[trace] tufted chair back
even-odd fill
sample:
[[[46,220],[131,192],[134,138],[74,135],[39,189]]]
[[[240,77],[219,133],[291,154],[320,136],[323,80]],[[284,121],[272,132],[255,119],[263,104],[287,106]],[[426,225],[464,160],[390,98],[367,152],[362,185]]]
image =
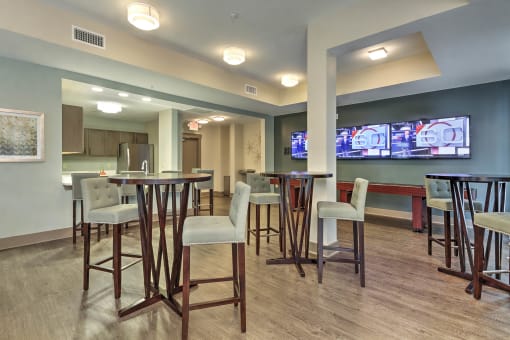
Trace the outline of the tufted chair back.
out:
[[[92,178],[99,177],[99,173],[73,173],[71,174],[72,184],[72,194],[73,200],[80,200],[82,199],[82,195],[81,180],[87,178]]]
[[[445,199],[451,199],[450,183],[446,180],[440,180],[425,178],[426,198],[428,205],[431,199],[438,199],[436,198]]]
[[[351,199],[351,205],[356,209],[356,213],[359,221],[364,221],[364,217],[366,198],[368,186],[368,180],[361,178],[356,178],[354,184]]]
[[[89,212],[96,209],[118,205],[120,204],[119,190],[116,184],[108,183],[108,179],[105,177],[100,177],[98,178],[91,178],[82,180],[81,184],[83,196],[84,220],[85,222],[89,222]]]
[[[247,178],[247,183],[251,188],[251,193],[262,193],[271,192],[271,190],[269,178],[262,176],[259,174],[252,173],[248,173],[246,174]]]
[[[231,221],[234,225],[236,229],[236,239],[245,241],[246,235],[246,230],[247,212],[249,201],[250,191],[250,186],[242,182],[238,181],[235,186],[235,190],[232,198],[229,213],[229,217]]]

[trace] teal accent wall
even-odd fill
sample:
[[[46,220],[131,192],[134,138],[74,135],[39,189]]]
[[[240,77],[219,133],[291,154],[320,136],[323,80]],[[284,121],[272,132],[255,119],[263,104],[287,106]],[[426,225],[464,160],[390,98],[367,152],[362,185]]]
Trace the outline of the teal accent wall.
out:
[[[408,184],[422,184],[425,173],[438,172],[505,173],[510,173],[510,153],[507,152],[510,127],[510,81],[505,81],[389,99],[340,107],[338,108],[339,116],[337,127],[361,124],[393,122],[423,118],[444,117],[459,115],[471,115],[471,159],[409,160],[337,160],[337,178],[341,180],[353,180],[357,177],[363,177],[375,182],[403,183]],[[284,147],[290,147],[290,135],[292,131],[306,129],[306,113],[275,117],[275,166],[277,170],[306,169],[306,161],[291,160],[289,155],[283,155]],[[372,194],[367,198],[367,206],[399,210],[410,210],[410,200],[406,197]]]

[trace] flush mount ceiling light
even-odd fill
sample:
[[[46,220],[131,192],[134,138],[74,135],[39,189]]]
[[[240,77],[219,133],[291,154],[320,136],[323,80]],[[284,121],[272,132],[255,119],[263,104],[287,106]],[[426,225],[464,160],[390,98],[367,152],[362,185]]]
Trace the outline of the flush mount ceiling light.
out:
[[[97,92],[103,92],[103,88],[95,86],[91,88],[92,91]]]
[[[114,114],[118,113],[122,111],[122,105],[118,103],[114,102],[98,102],[97,105],[97,109],[105,113]]]
[[[151,102],[152,99],[149,97],[142,97],[142,101],[147,102]]]
[[[196,122],[198,122],[198,123],[203,125],[208,123],[210,121],[206,119],[197,119]]]
[[[138,29],[148,31],[156,29],[159,27],[159,15],[157,11],[154,7],[144,3],[140,3],[136,2],[138,3],[133,3],[128,6],[128,21]]]
[[[382,47],[377,49],[369,51],[368,52],[369,56],[371,60],[375,60],[382,59],[387,57],[387,51],[385,50],[386,49]]]
[[[239,65],[245,62],[245,52],[243,49],[236,47],[229,47],[224,50],[223,55],[223,59],[227,64],[232,65]]]
[[[129,94],[124,92],[120,92],[117,94],[121,97],[128,97],[129,95]]]
[[[225,117],[221,116],[212,116],[211,119],[213,119],[215,121],[220,122],[225,120]]]
[[[297,76],[288,74],[290,75],[286,75],[282,76],[281,80],[281,84],[286,87],[292,87],[296,86],[299,82]]]

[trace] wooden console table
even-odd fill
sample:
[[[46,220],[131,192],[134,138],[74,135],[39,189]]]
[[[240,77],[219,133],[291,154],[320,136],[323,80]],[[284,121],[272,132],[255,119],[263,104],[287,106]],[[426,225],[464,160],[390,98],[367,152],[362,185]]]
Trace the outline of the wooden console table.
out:
[[[426,198],[425,187],[421,185],[399,184],[389,183],[369,183],[368,188],[368,192],[373,192],[378,193],[411,196],[412,200],[412,225],[413,231],[422,232],[426,222],[424,213],[426,209],[425,208],[426,203],[425,198]],[[348,202],[348,197],[353,189],[353,182],[339,181],[337,184],[337,190],[339,193],[338,200],[342,202]]]

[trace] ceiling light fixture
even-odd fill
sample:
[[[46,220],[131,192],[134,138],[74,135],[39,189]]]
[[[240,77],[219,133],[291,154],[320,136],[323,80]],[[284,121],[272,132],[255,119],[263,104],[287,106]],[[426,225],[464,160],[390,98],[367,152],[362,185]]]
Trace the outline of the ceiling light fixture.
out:
[[[382,59],[387,57],[387,52],[384,47],[382,47],[377,49],[369,51],[368,52],[369,56],[371,60],[375,60]]]
[[[114,114],[118,113],[122,111],[122,105],[118,103],[114,102],[98,102],[97,105],[97,109],[105,113]]]
[[[121,97],[125,97],[124,98],[129,96],[129,94],[124,92],[120,92],[117,94]]]
[[[208,123],[210,121],[206,119],[197,119],[196,122],[198,122],[198,123],[203,125]]]
[[[103,92],[103,88],[95,86],[90,89],[94,92]]]
[[[288,74],[289,75],[283,75],[281,79],[281,84],[286,87],[292,87],[296,86],[299,82],[297,76]]]
[[[128,6],[128,21],[138,29],[148,31],[156,29],[159,27],[159,15],[156,9],[152,6],[148,4],[142,3],[136,2],[138,3],[133,3]]]
[[[213,116],[210,118],[217,122],[220,122],[225,120],[225,117],[221,116]]]
[[[147,102],[151,102],[152,99],[149,97],[142,97],[142,101]]]
[[[245,62],[246,56],[245,57],[245,52],[242,48],[234,47],[233,46],[225,49],[223,53],[223,59],[227,64],[232,65],[239,65]]]

